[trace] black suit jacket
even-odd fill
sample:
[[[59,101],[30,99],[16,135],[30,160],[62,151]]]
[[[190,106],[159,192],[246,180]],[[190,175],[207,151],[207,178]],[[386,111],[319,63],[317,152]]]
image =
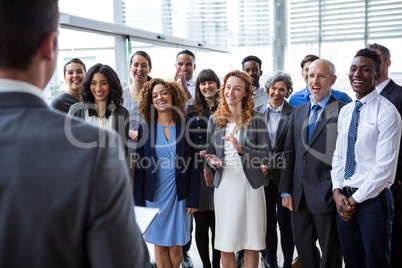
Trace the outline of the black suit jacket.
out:
[[[310,102],[296,108],[292,113],[289,125],[284,153],[286,167],[282,170],[279,191],[282,193],[290,193],[293,198],[293,208],[297,213],[302,196],[304,195],[308,206],[312,213],[328,213],[335,210],[335,206],[332,195],[332,183],[330,174],[333,154],[335,149],[337,134],[337,124],[339,111],[345,104],[331,96],[329,101],[317,122],[309,141],[307,141],[309,110],[310,112]]]
[[[121,139],[120,143],[123,149],[124,147],[125,156],[129,155],[128,154],[128,145],[129,123],[129,113],[125,107],[119,106],[118,108],[113,110],[112,114],[114,117],[113,125],[113,129],[117,131]],[[77,117],[84,119],[85,115],[85,109],[88,109],[88,106],[80,102],[73,104],[70,108],[69,113]]]
[[[269,170],[267,176],[269,178],[268,185],[272,181],[279,187],[280,178],[281,174],[281,170],[283,167],[284,161],[283,157],[283,153],[286,141],[287,132],[289,124],[291,114],[295,107],[291,105],[285,100],[282,110],[280,120],[278,124],[278,128],[277,130],[275,147],[271,146],[271,154],[269,166]],[[256,110],[264,114],[269,123],[269,112],[270,112],[267,108],[266,104],[256,106]]]
[[[390,81],[385,88],[381,91],[380,95],[384,96],[386,98],[392,103],[393,103],[399,112],[402,117],[402,88],[401,86],[397,84],[391,79]],[[396,177],[399,181],[402,181],[402,151],[400,148],[397,168]]]
[[[192,131],[185,127],[189,125],[187,120],[176,123],[176,168],[175,172],[177,193],[179,201],[186,198],[186,207],[191,208],[199,208],[200,184],[200,174],[199,167],[201,167],[197,151],[191,144],[189,136],[195,134],[195,130]],[[145,206],[145,200],[153,201],[155,191],[156,179],[156,170],[157,159],[155,155],[156,129],[157,130],[156,124],[141,123],[138,130],[138,140],[136,152],[137,156],[134,174],[134,198],[136,205]]]

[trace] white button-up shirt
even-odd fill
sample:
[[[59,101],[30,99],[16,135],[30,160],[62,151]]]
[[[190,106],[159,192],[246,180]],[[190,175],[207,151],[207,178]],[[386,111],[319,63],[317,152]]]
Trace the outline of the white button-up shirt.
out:
[[[375,90],[360,100],[363,104],[361,108],[358,120],[356,144],[355,145],[355,172],[348,181],[344,179],[348,137],[348,132],[353,110],[355,106],[355,102],[349,103],[341,109],[338,120],[338,134],[336,147],[333,158],[331,175],[333,186],[333,190],[337,188],[342,190],[346,186],[358,188],[352,197],[359,203],[374,198],[383,190],[390,187],[393,183],[395,178],[401,135],[401,118],[395,106]]]
[[[280,106],[276,111],[270,104],[268,100],[266,107],[269,111],[268,126],[268,130],[272,148],[275,148],[276,146],[276,139],[278,127],[281,116],[282,110],[283,110],[284,102]]]

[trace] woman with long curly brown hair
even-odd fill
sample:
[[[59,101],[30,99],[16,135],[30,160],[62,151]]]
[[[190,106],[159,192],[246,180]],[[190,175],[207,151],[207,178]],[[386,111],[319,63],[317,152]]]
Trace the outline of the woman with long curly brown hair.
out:
[[[215,248],[221,251],[221,259],[224,267],[236,267],[235,251],[245,249],[245,267],[258,267],[259,251],[265,249],[266,215],[264,187],[265,177],[260,165],[268,165],[270,143],[267,125],[264,115],[254,110],[254,102],[252,98],[252,83],[249,74],[236,70],[227,74],[224,79],[224,84],[220,91],[220,103],[218,109],[209,120],[207,138],[207,159],[208,167],[204,168],[205,178],[208,186],[215,186],[214,200],[216,221],[215,230]],[[214,177],[209,169],[215,170]]]
[[[136,205],[159,208],[160,212],[158,216],[145,234],[145,240],[155,245],[155,257],[158,268],[169,267],[179,268],[182,257],[182,248],[190,239],[190,229],[191,215],[198,209],[200,186],[200,172],[197,167],[197,153],[191,145],[188,135],[195,132],[188,129],[190,124],[187,123],[185,105],[187,100],[182,89],[176,82],[169,82],[155,78],[145,84],[141,94],[139,109],[146,123],[141,123],[138,130],[137,158],[135,162],[134,181],[134,197]]]

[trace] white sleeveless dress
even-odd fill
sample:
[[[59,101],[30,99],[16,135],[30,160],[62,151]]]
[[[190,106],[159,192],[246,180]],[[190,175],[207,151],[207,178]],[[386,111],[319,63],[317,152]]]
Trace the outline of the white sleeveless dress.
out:
[[[225,252],[235,252],[243,249],[254,250],[261,250],[265,249],[266,224],[266,207],[264,185],[256,189],[252,188],[244,173],[240,156],[238,155],[231,142],[225,141],[224,148],[223,171],[219,186],[215,189],[214,196],[215,215],[216,219],[215,232],[215,248]],[[225,136],[230,136],[230,132],[238,139],[240,133],[235,131],[236,123],[227,123],[225,131]]]

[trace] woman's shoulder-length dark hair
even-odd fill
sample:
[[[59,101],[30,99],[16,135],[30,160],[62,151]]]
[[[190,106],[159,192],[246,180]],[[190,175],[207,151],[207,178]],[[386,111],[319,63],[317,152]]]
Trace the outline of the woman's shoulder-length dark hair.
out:
[[[215,97],[215,106],[217,106],[219,97],[219,91],[221,84],[219,79],[217,75],[213,70],[209,69],[203,69],[199,74],[196,79],[195,94],[193,105],[191,109],[191,112],[197,112],[198,114],[202,114],[207,108],[208,106],[204,96],[201,92],[200,89],[200,84],[207,81],[213,81],[216,83],[217,87],[217,91]]]
[[[140,111],[145,122],[150,123],[157,118],[157,112],[153,104],[152,99],[152,95],[154,87],[159,84],[163,85],[172,97],[173,120],[178,123],[180,120],[184,120],[187,114],[186,107],[185,109],[187,99],[184,91],[177,82],[169,82],[159,78],[154,78],[149,81],[145,83],[143,88],[141,91],[141,98],[138,109]]]
[[[122,87],[120,83],[120,80],[117,74],[110,66],[99,63],[97,63],[89,69],[81,86],[81,91],[80,89],[82,99],[84,103],[94,103],[94,97],[90,89],[90,85],[93,78],[94,74],[99,73],[105,75],[109,83],[110,91],[108,98],[108,105],[113,103],[117,108],[121,106],[123,102],[122,95]]]

